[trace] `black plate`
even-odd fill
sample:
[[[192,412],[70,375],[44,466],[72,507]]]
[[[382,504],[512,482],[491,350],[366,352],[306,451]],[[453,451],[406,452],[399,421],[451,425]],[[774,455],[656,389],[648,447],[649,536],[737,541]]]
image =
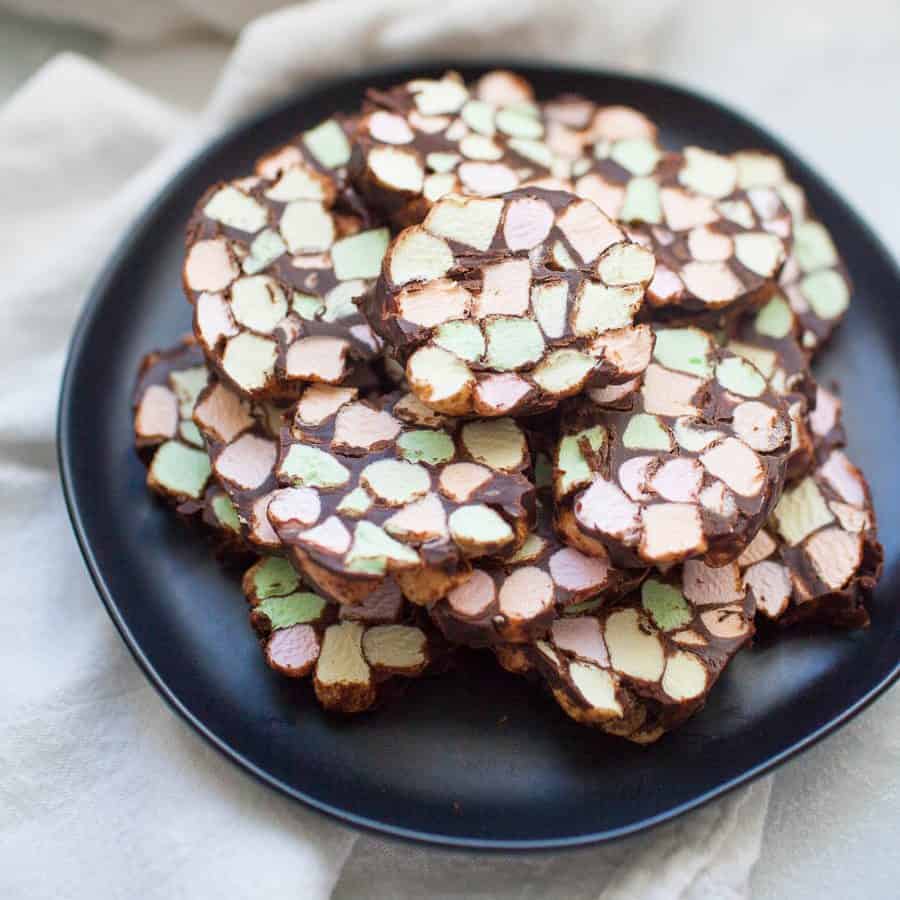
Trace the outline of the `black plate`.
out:
[[[494,848],[560,847],[615,838],[657,824],[756,777],[845,722],[898,677],[899,513],[896,440],[900,406],[897,367],[900,273],[881,243],[836,193],[784,146],[746,119],[704,98],[654,81],[587,71],[516,65],[544,97],[572,90],[602,102],[634,104],[663,125],[663,137],[672,147],[692,142],[723,150],[765,146],[785,158],[847,258],[857,290],[849,319],[819,365],[818,373],[842,379],[853,456],[872,481],[888,563],[868,632],[795,632],[739,655],[717,686],[705,710],[676,733],[645,749],[581,728],[521,679],[505,674],[485,656],[461,674],[411,682],[404,697],[371,714],[347,721],[321,714],[308,686],[286,681],[267,669],[249,628],[239,585],[216,567],[202,541],[149,498],[132,446],[129,395],[139,357],[149,349],[166,345],[191,327],[179,277],[184,226],[193,203],[209,183],[245,173],[261,152],[338,109],[353,110],[365,88],[444,70],[434,64],[373,73],[318,86],[227,134],[175,178],[129,234],[94,290],[74,337],[62,392],[59,423],[60,464],[71,518],[92,576],[113,620],[142,668],[166,700],[216,747],[269,785],[348,822],[405,837],[451,845]],[[467,80],[482,70],[459,66]]]

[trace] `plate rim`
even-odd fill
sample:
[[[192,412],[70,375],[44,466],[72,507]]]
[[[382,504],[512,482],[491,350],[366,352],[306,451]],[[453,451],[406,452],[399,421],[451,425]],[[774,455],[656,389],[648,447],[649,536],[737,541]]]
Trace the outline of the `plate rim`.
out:
[[[782,158],[799,164],[839,207],[854,228],[874,244],[891,266],[896,280],[900,282],[900,267],[891,251],[851,203],[778,136],[742,112],[701,91],[669,79],[609,69],[512,57],[481,60],[424,58],[315,79],[258,112],[231,123],[211,140],[203,140],[160,186],[138,215],[131,219],[124,234],[88,290],[68,343],[58,400],[56,430],[56,454],[65,506],[83,560],[103,605],[140,670],[170,708],[216,750],[262,784],[343,824],[382,836],[451,851],[546,852],[606,843],[640,833],[679,817],[765,775],[805,751],[850,721],[900,678],[900,656],[886,674],[853,703],[796,742],[736,776],[659,813],[622,826],[568,837],[512,840],[453,836],[390,824],[326,803],[273,775],[235,749],[190,711],[150,662],[119,609],[95,557],[82,519],[72,468],[72,421],[70,414],[74,377],[84,355],[85,345],[110,282],[159,209],[210,155],[239,137],[242,133],[302,102],[305,97],[352,80],[374,80],[451,69],[486,71],[497,68],[540,70],[550,73],[569,73],[580,78],[625,80],[682,96],[686,100],[702,103],[760,133]]]

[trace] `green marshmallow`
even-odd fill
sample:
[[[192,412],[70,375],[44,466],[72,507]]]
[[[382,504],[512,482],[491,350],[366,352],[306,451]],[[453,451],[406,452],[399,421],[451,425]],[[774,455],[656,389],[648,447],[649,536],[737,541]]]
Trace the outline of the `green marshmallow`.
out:
[[[290,481],[293,485],[328,489],[343,486],[349,479],[350,473],[348,469],[329,454],[317,448],[307,445],[293,444],[281,464],[279,473]]]
[[[437,345],[448,351],[469,362],[476,362],[480,360],[485,351],[485,343],[483,335],[478,325],[470,320],[456,320],[445,323],[438,328],[434,336],[434,340]]]
[[[455,450],[453,442],[450,436],[444,432],[424,429],[404,433],[397,439],[397,444],[403,457],[410,462],[422,462],[433,465],[449,462],[454,456]]]
[[[265,208],[252,197],[232,185],[226,185],[216,192],[204,207],[203,211],[206,216],[227,226],[249,233],[255,233],[265,225],[267,216]]]
[[[225,527],[235,532],[240,532],[240,523],[236,508],[230,498],[225,494],[217,494],[212,501],[212,510],[218,522]]]
[[[244,273],[251,275],[255,274],[266,268],[286,251],[286,246],[278,232],[272,229],[266,229],[255,238],[250,247],[250,252],[243,261],[242,266]]]
[[[649,613],[657,627],[665,632],[687,625],[692,619],[691,609],[681,592],[672,586],[653,579],[649,579],[643,583],[641,590],[641,598],[644,609]]]
[[[612,145],[610,152],[610,158],[632,174],[636,176],[648,176],[653,172],[662,155],[654,143],[646,138],[631,138],[617,141]]]
[[[509,371],[538,361],[543,354],[545,346],[543,336],[539,327],[533,320],[523,318],[499,317],[488,322],[485,328],[487,339],[487,364],[497,371]]]
[[[189,448],[176,441],[167,441],[157,449],[150,466],[150,476],[160,485],[173,494],[197,499],[201,498],[211,473],[210,461],[206,452]]]
[[[420,562],[418,554],[411,548],[390,537],[384,530],[370,522],[362,521],[356,527],[353,543],[347,558],[347,567],[352,571],[382,574],[386,571],[388,560],[414,565]]]
[[[579,485],[590,483],[593,473],[581,448],[581,442],[586,441],[592,450],[596,452],[602,448],[606,439],[606,432],[604,426],[598,425],[571,435],[567,435],[562,438],[559,445],[558,464],[559,473],[558,480],[558,494],[563,495]]]
[[[360,557],[348,558],[347,569],[350,571],[363,574],[384,575],[387,569],[387,560],[383,557],[366,558]]]
[[[326,605],[326,601],[314,593],[306,592],[300,592],[282,596],[273,596],[264,600],[255,608],[256,612],[264,614],[270,621],[272,630],[287,628],[297,624],[315,622],[320,618]]]
[[[814,221],[805,221],[795,226],[793,230],[794,245],[793,250],[794,255],[802,271],[806,273],[812,271],[837,265],[839,261],[837,250],[827,230],[821,223]]]
[[[562,337],[565,331],[568,293],[568,284],[564,281],[555,281],[547,284],[539,284],[534,286],[531,293],[531,304],[538,322],[546,335],[551,339]]]
[[[805,194],[802,188],[792,182],[783,182],[775,186],[776,191],[784,204],[790,212],[794,222],[801,222],[805,220],[807,213]]]
[[[329,119],[304,134],[303,141],[312,156],[325,168],[332,169],[345,165],[349,162],[351,154],[351,147],[341,127],[334,120]]]
[[[668,368],[704,377],[712,375],[712,366],[708,356],[712,348],[708,335],[696,329],[684,328],[682,329],[661,329],[656,331],[656,341],[653,354],[659,363]]]
[[[831,523],[835,519],[813,478],[807,477],[797,486],[784,492],[772,514],[779,533],[790,546],[796,546],[815,531]]]
[[[716,368],[716,378],[725,389],[742,396],[751,397],[758,397],[764,392],[766,385],[765,379],[751,364],[738,356],[721,361]]]
[[[296,590],[300,584],[300,577],[288,561],[280,557],[271,556],[267,558],[254,569],[253,583],[256,594],[262,600],[276,596],[284,596]]]
[[[586,157],[581,157],[572,164],[572,176],[579,177],[588,173],[591,167],[591,161]]]
[[[601,160],[608,159],[610,153],[611,145],[609,139],[602,139],[594,143],[593,148],[593,154],[596,159]]]
[[[306,320],[313,320],[325,309],[325,303],[323,299],[312,295],[295,292],[293,296],[292,305],[293,310],[302,318]]]
[[[515,108],[511,106],[499,110],[495,116],[495,120],[497,128],[511,137],[535,140],[542,137],[544,129],[540,119],[534,117],[530,110]]]
[[[628,222],[642,222],[650,224],[658,224],[662,222],[662,211],[659,188],[654,179],[647,177],[634,177],[628,183],[620,216],[620,220]]]
[[[553,154],[549,147],[541,141],[517,138],[509,139],[508,144],[510,148],[521,156],[544,167],[549,169],[553,163]]]
[[[228,376],[245,389],[250,390],[262,388],[274,372],[277,356],[277,345],[274,341],[249,332],[242,332],[227,341],[222,360],[222,368]]]
[[[722,436],[722,433],[714,430],[705,430],[693,427],[690,419],[680,418],[675,421],[674,433],[677,444],[683,449],[694,453],[698,453],[705,449],[714,440]]]
[[[767,233],[752,232],[736,235],[734,239],[735,256],[741,264],[751,271],[766,278],[773,276],[779,268],[783,260],[783,244],[777,236]]]
[[[429,473],[423,466],[402,460],[384,459],[369,464],[360,475],[361,482],[370,488],[377,497],[390,504],[396,506],[408,503],[427,493],[431,484]]]
[[[470,100],[463,107],[460,113],[462,119],[472,130],[482,135],[491,136],[495,133],[494,118],[494,107],[486,102],[477,100]]]
[[[838,317],[846,311],[850,300],[850,293],[846,282],[842,276],[829,268],[806,276],[800,283],[801,291],[818,317],[822,319],[833,319]]]
[[[358,487],[348,493],[340,502],[336,509],[338,513],[355,517],[359,517],[363,515],[368,511],[372,504],[372,500],[368,493],[362,488]]]
[[[358,280],[339,283],[325,296],[325,310],[322,316],[323,321],[332,322],[351,317],[358,313],[358,308],[354,300],[365,293],[365,282]]]
[[[342,281],[354,279],[370,279],[378,277],[381,271],[382,261],[388,245],[390,237],[388,229],[382,228],[362,232],[336,241],[331,250],[331,258],[336,278]]]
[[[184,441],[195,446],[202,448],[204,447],[204,442],[201,434],[195,423],[189,420],[183,420],[179,425],[179,434]]]
[[[626,448],[668,451],[672,448],[672,439],[669,433],[656,416],[646,413],[638,413],[631,417],[622,438],[623,443]]]
[[[448,522],[451,533],[455,538],[463,538],[478,544],[487,545],[503,543],[512,539],[513,533],[509,525],[498,513],[484,505],[463,506],[453,512],[449,518]]]
[[[789,306],[781,295],[776,295],[758,312],[755,321],[755,329],[759,334],[776,339],[784,338],[790,333],[793,323],[793,316]]]
[[[202,366],[170,372],[169,379],[179,401],[179,416],[183,419],[190,419],[198,396],[208,384],[209,375],[207,369]]]

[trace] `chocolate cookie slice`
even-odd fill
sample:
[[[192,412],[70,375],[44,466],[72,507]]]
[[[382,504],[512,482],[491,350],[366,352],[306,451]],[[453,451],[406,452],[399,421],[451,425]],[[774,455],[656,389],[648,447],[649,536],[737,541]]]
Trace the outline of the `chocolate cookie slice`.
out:
[[[202,438],[192,420],[192,413],[197,397],[207,385],[209,376],[201,349],[192,338],[187,338],[170,349],[153,352],[145,356],[141,363],[133,395],[133,422],[136,450],[148,467],[147,482],[150,489],[166,499],[182,516],[201,519],[219,537],[222,551],[229,552],[241,550],[240,527],[236,511],[229,497],[212,479],[210,462]]]
[[[699,147],[689,146],[679,153],[665,152],[649,132],[632,136],[599,139],[594,143],[592,154],[573,163],[575,193],[594,201],[604,212],[629,226],[629,234],[652,250],[657,260],[655,276],[648,289],[645,315],[655,320],[677,320],[713,327],[741,312],[759,306],[772,296],[791,245],[791,216],[788,208],[772,187],[741,188],[737,164],[727,157]]]
[[[267,517],[268,506],[277,487],[275,472],[282,421],[287,406],[273,402],[248,400],[224,382],[213,377],[198,397],[194,409],[193,420],[205,443],[215,479],[234,504],[242,533],[247,542],[258,550],[279,550],[280,542]]]
[[[241,531],[247,543],[259,550],[277,551],[282,545],[269,521],[267,513],[269,503],[278,484],[275,475],[279,438],[291,405],[282,400],[249,400],[216,376],[210,375],[208,386],[199,394],[194,409],[193,421],[203,439],[211,460],[214,478],[234,504]],[[383,386],[383,379],[376,368],[360,364],[354,368],[344,387],[360,396],[379,395]]]
[[[494,71],[469,88],[455,73],[449,72],[440,79],[416,79],[384,91],[370,90],[355,134],[351,173],[355,185],[371,208],[401,228],[421,221],[433,202],[450,193],[484,196],[512,190],[534,175],[550,175],[551,152],[541,140],[545,130],[529,83],[510,72]]]
[[[540,504],[537,527],[528,536],[522,547],[508,559],[487,564],[478,564],[468,578],[429,608],[430,616],[450,642],[475,647],[491,646],[500,643],[531,643],[546,635],[553,621],[568,611],[598,606],[627,592],[646,574],[645,570],[621,570],[614,568],[605,556],[587,556],[575,548],[565,546],[553,530],[551,510]]]
[[[766,528],[760,532],[738,559],[746,585],[762,618],[787,626],[802,622],[814,622],[850,628],[865,627],[870,620],[866,605],[880,576],[883,562],[883,551],[877,539],[876,520],[869,489],[863,475],[840,449],[825,449],[818,464],[799,482],[786,488]]]
[[[766,379],[773,392],[783,397],[788,406],[791,423],[791,444],[788,458],[787,481],[806,473],[812,463],[814,448],[813,436],[810,430],[809,414],[816,404],[817,387],[809,369],[809,353],[801,347],[802,324],[780,291],[760,309],[744,316],[732,323],[725,344],[726,348],[751,362]]]
[[[648,289],[644,315],[652,320],[675,320],[706,326],[718,326],[742,311],[761,305],[772,293],[792,244],[791,207],[770,184],[744,183],[737,160],[691,145],[676,153],[668,152],[658,143],[656,126],[639,111],[625,107],[598,108],[579,97],[570,97],[542,105],[541,110],[547,122],[548,142],[557,158],[555,173],[560,176],[564,168],[557,157],[568,159],[569,177],[576,193],[593,201],[609,215],[629,226],[630,235],[652,249],[657,259],[656,275]]]
[[[501,664],[515,672],[536,670],[546,682],[560,706],[575,720],[639,743],[650,743],[684,722],[701,708],[725,666],[753,635],[753,602],[744,588],[736,563],[713,569],[694,559],[663,573],[654,573],[623,601],[591,613],[559,618],[552,624],[548,637],[531,645],[508,645],[497,650]]]
[[[340,383],[347,378],[354,360],[369,361],[380,353],[380,343],[358,311],[356,301],[365,294],[377,276],[389,238],[387,228],[368,228],[363,217],[340,212],[335,206],[337,187],[333,177],[300,161],[271,179],[256,175],[211,187],[200,201],[189,224],[183,275],[184,289],[194,308],[194,331],[216,373],[242,395],[254,399],[295,397],[307,382]]]
[[[568,160],[567,168],[558,164],[554,173],[561,177],[583,177],[590,170],[596,147],[602,156],[608,154],[613,144],[622,141],[642,141],[657,142],[658,130],[654,122],[636,108],[620,105],[600,105],[578,95],[566,94],[540,104],[540,111],[546,125],[546,142],[557,160]],[[586,190],[591,183],[589,179],[582,185]]]
[[[802,325],[802,345],[809,351],[816,351],[831,335],[846,313],[852,294],[852,285],[848,271],[827,228],[816,218],[803,189],[789,178],[782,160],[777,156],[761,151],[744,151],[733,155],[738,174],[738,183],[747,190],[774,189],[790,210],[792,217],[792,250],[780,278],[781,287]]]
[[[356,128],[356,119],[351,116],[337,114],[298,134],[284,144],[265,154],[256,161],[254,174],[274,183],[279,183],[282,190],[287,192],[292,182],[297,183],[308,177],[309,171],[318,172],[334,185],[334,205],[338,211],[358,215],[370,224],[368,212],[357,195],[349,179],[348,168],[351,156],[353,136]]]
[[[342,602],[357,603],[378,587],[387,575],[394,575],[408,598],[419,603],[439,598],[469,574],[469,559],[514,553],[523,543],[533,522],[534,488],[523,474],[531,465],[525,436],[512,419],[456,423],[423,406],[413,395],[398,393],[362,400],[352,388],[313,385],[304,392],[282,430],[276,472],[282,486],[267,508],[270,522],[298,568],[328,596]]]
[[[243,583],[245,595],[251,606],[251,621],[261,639],[267,664],[281,674],[293,678],[312,677],[316,697],[325,709],[346,713],[359,713],[371,708],[378,700],[385,682],[394,675],[413,677],[422,673],[431,661],[432,653],[426,633],[419,627],[406,623],[399,589],[394,585],[354,607],[340,607],[305,589],[298,575],[287,560],[277,557],[265,557],[246,572]]]
[[[452,71],[437,79],[416,79],[384,91],[370,90],[355,132],[351,173],[354,184],[373,210],[401,228],[420,222],[435,202],[448,194],[488,196],[504,193],[528,184],[549,184],[560,186],[573,176],[573,165],[596,140],[612,136],[633,136],[637,130],[656,129],[636,111],[620,106],[602,107],[579,98],[565,97],[549,103],[537,103],[531,85],[515,73],[499,70],[490,72],[469,87]]]
[[[744,359],[717,346],[710,334],[695,328],[657,328],[653,356],[641,388],[609,407],[588,394],[572,401],[564,411],[554,467],[554,493],[558,526],[568,543],[591,555],[603,548],[617,566],[668,565],[697,557],[712,565],[722,565],[738,557],[770,516],[782,489],[790,443],[790,424],[784,401],[773,393],[758,370]]]
[[[371,96],[372,109],[361,118],[352,168],[358,188],[372,206],[401,226],[418,223],[437,200],[450,194],[490,197],[529,184],[567,188],[594,202],[609,215],[631,226],[633,237],[646,243],[660,262],[648,294],[647,316],[715,325],[742,310],[763,303],[771,294],[790,248],[791,228],[789,207],[770,186],[740,187],[736,161],[699,147],[686,147],[682,153],[668,153],[658,144],[655,125],[640,112],[621,106],[602,107],[577,97],[564,97],[545,103],[535,103],[530,87],[515,75],[500,72],[485,77],[499,88],[484,100],[481,82],[471,91],[452,73],[437,81],[417,80]]]
[[[492,198],[447,197],[435,203],[422,224],[403,230],[389,246],[378,283],[364,303],[366,318],[404,365],[410,389],[428,406],[450,415],[491,416],[530,414],[550,409],[588,385],[601,386],[629,381],[641,373],[649,360],[652,338],[648,327],[632,325],[653,272],[653,257],[645,248],[628,240],[620,228],[590,202],[562,192],[530,187]]]

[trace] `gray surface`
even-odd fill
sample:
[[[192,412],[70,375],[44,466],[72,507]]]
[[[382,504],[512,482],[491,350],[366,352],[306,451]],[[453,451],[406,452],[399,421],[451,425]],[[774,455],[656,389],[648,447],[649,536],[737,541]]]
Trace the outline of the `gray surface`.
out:
[[[820,900],[832,897],[847,900],[877,900],[900,897],[900,853],[897,848],[900,831],[900,735],[896,726],[900,715],[900,690],[894,688],[846,727],[779,770],[775,778],[760,860],[754,868],[752,879],[753,897],[775,900]],[[875,763],[867,752],[867,765],[860,769],[855,762],[873,743],[882,749]]]
[[[32,72],[58,52],[69,50],[92,56],[100,55],[107,41],[101,36],[85,29],[61,25],[45,21],[28,19],[0,10],[0,102],[12,93]]]
[[[823,896],[876,900],[900,896],[900,780],[900,739],[896,725],[900,708],[900,691],[894,690],[845,729],[778,771],[775,780],[761,858],[753,873],[752,894],[761,900],[818,900]],[[886,29],[882,46],[893,45],[894,53],[873,53],[866,58],[874,89],[862,90],[862,81],[849,81],[838,97],[825,93],[786,91],[780,85],[756,81],[741,92],[740,105],[752,112],[765,107],[765,98],[780,91],[778,109],[764,116],[764,123],[777,130],[831,177],[878,227],[895,252],[900,246],[900,209],[895,182],[886,186],[879,172],[890,172],[900,152],[900,124],[895,95],[900,78],[896,51],[900,45],[900,18],[895,14],[887,21],[871,21],[872,29]],[[52,54],[69,49],[92,56],[173,100],[180,80],[146,52],[108,46],[105,39],[87,30],[31,20],[0,11],[0,103]],[[215,70],[227,51],[227,45],[205,37],[195,39],[205,78],[193,83],[190,95],[177,97],[185,105],[199,107]],[[859,769],[854,760],[874,741],[882,748],[878,764]],[[866,127],[886,113],[878,141]],[[679,52],[668,53],[668,68],[677,69]],[[828,112],[837,106],[841,111],[837,124]],[[717,83],[700,84],[693,85],[701,90]],[[343,887],[351,887],[351,871]]]

